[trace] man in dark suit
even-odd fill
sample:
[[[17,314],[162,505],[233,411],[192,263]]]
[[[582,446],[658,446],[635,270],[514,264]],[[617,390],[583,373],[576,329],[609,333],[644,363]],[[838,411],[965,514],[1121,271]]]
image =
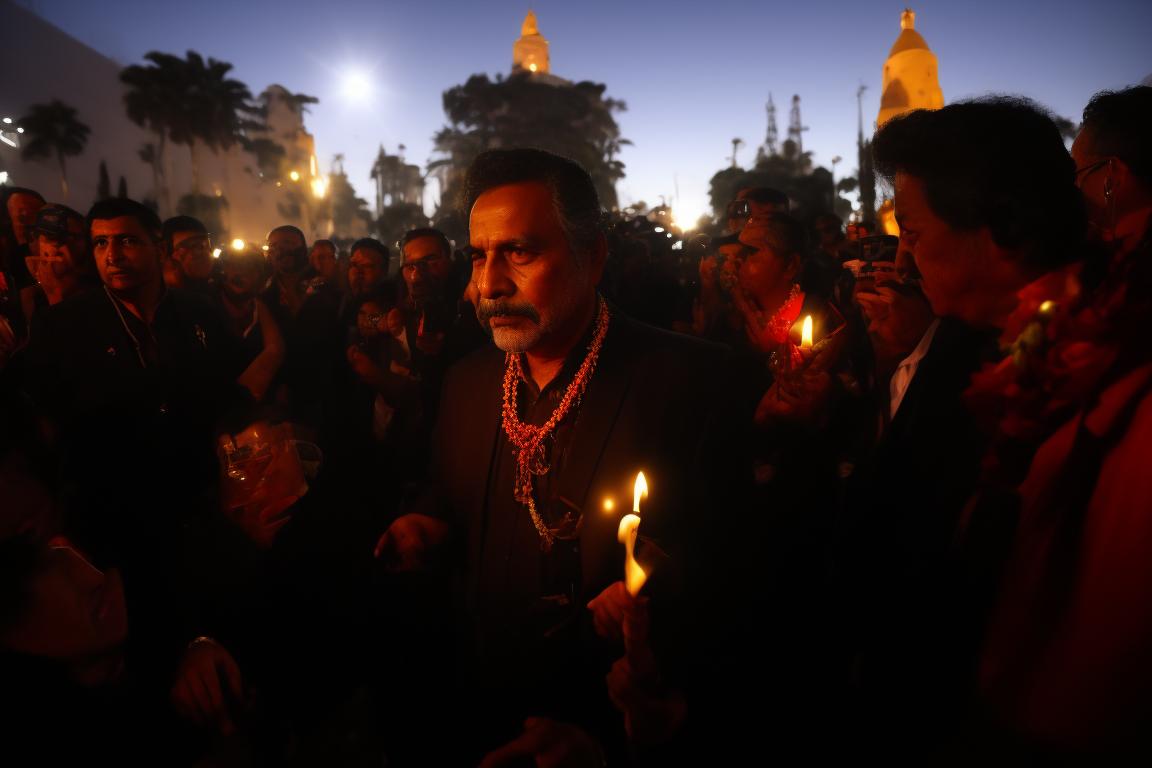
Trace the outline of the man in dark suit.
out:
[[[737,514],[721,500],[738,485],[720,478],[740,468],[734,440],[724,438],[727,354],[719,348],[639,324],[615,312],[596,293],[606,254],[599,204],[590,176],[573,162],[534,149],[486,152],[472,165],[467,180],[473,284],[479,320],[495,341],[463,361],[448,374],[434,443],[431,493],[417,512],[400,517],[381,538],[377,553],[400,569],[421,565],[446,543],[457,556],[463,666],[465,748],[496,765],[509,758],[564,754],[577,761],[627,754],[623,717],[612,709],[603,677],[623,649],[599,636],[597,630],[620,622],[620,613],[605,608],[594,618],[585,605],[623,576],[623,553],[616,532],[640,469],[647,475],[652,497],[641,507],[641,534],[660,546],[649,585],[652,645],[666,678],[692,687],[686,668],[688,588],[704,585],[710,529],[732,530],[720,513]],[[664,723],[655,730],[674,731],[678,723]]]
[[[973,374],[995,351],[995,339],[952,318],[936,318],[917,285],[918,275],[906,250],[896,256],[901,279],[877,285],[875,292],[856,295],[867,318],[877,366],[877,381],[887,386],[879,404],[886,424],[875,450],[853,477],[840,532],[836,573],[846,599],[853,694],[857,702],[853,719],[865,744],[888,757],[922,755],[926,746],[936,743],[963,701],[952,664],[950,624],[956,613],[952,595],[952,545],[962,510],[975,485],[987,439],[960,398]]]

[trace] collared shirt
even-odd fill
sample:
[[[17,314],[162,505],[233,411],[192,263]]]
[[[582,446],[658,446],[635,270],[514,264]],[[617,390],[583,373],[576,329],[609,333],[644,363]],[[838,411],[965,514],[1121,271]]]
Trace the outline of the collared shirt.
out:
[[[929,326],[916,347],[899,365],[890,380],[890,418],[894,419],[902,401],[915,375],[920,363],[928,352],[940,322],[938,317]]]

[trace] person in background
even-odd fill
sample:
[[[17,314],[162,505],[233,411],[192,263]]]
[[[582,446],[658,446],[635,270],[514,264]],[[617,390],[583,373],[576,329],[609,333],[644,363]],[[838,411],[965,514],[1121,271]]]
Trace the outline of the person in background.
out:
[[[215,288],[211,282],[214,266],[211,237],[205,225],[199,220],[190,216],[178,216],[167,219],[163,224],[162,245],[165,257],[165,280],[168,287],[185,289],[208,296],[214,294]]]
[[[23,290],[22,300],[25,314],[33,324],[36,310],[46,306],[53,306],[81,292],[98,284],[98,277],[88,241],[87,226],[83,215],[62,205],[52,204],[39,209],[32,231],[32,250],[27,260],[28,270],[36,284]]]
[[[309,260],[310,272],[308,286],[309,293],[313,293],[326,286],[339,290],[340,286],[338,277],[339,269],[338,251],[332,240],[322,239],[314,242],[309,253]]]
[[[1021,383],[1033,376],[1028,347],[1015,347],[1019,335],[1052,286],[1074,285],[1075,262],[1084,256],[1085,209],[1075,185],[1075,170],[1058,129],[1048,114],[1022,98],[993,97],[913,112],[888,122],[875,137],[873,149],[878,172],[894,182],[896,217],[900,227],[900,250],[911,253],[920,277],[920,286],[940,324],[927,330],[919,347],[926,355],[909,354],[892,379],[891,461],[890,470],[918,489],[920,500],[879,488],[893,506],[874,519],[876,539],[885,539],[885,527],[897,532],[880,551],[888,567],[872,571],[889,590],[872,608],[894,622],[872,636],[870,692],[861,711],[868,716],[864,729],[879,752],[918,761],[932,750],[947,750],[958,733],[978,752],[1002,753],[988,742],[996,719],[983,702],[970,719],[975,684],[972,671],[993,602],[1013,594],[1002,579],[1006,551],[1020,509],[1017,488],[1036,450],[1014,434],[1023,422],[998,423],[1004,392],[1021,391],[1013,373],[1028,370]],[[957,321],[965,334],[1000,334],[999,365],[988,364],[973,375],[963,397],[970,414],[966,418],[948,399],[980,356],[946,348]],[[1040,602],[1016,602],[1017,617],[1048,636],[1057,627],[1040,616]],[[922,409],[936,409],[940,424],[951,423],[954,431],[941,432],[937,422],[917,426]],[[1016,664],[1005,680],[1032,665],[1015,656]],[[1052,701],[1029,686],[1031,702]],[[1051,679],[1058,691],[1069,678],[1059,673]],[[898,638],[885,633],[903,628],[916,633]],[[878,553],[865,549],[863,556],[875,564]],[[897,558],[887,548],[893,544],[906,551]],[[972,423],[989,430],[973,435]],[[961,501],[970,484],[974,498]],[[906,611],[917,605],[915,619]]]

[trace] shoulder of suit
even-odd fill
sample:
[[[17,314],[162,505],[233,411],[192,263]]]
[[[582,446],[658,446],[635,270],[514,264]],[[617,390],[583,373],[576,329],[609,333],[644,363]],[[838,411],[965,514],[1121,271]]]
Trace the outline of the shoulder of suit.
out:
[[[466,355],[450,367],[446,375],[446,386],[451,386],[453,382],[463,380],[472,380],[504,371],[505,353],[500,350],[489,340],[480,347]]]
[[[681,367],[693,367],[703,365],[726,365],[731,353],[727,347],[707,340],[674,332],[643,323],[619,314],[618,319],[622,329],[622,336],[637,359],[662,360]]]

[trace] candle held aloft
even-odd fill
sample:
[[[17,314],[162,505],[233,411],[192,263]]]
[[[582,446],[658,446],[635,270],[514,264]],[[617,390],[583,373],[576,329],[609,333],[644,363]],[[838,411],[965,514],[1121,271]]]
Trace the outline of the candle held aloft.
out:
[[[643,471],[638,473],[634,483],[634,499],[633,512],[637,514],[640,512],[640,499],[648,496],[648,487]]]
[[[627,514],[621,519],[618,531],[618,540],[625,546],[624,579],[625,586],[629,594],[634,597],[638,595],[647,578],[647,574],[635,559],[635,545],[641,520],[636,514]]]
[[[810,350],[813,345],[813,320],[811,315],[806,315],[803,321],[800,348],[803,350]]]

